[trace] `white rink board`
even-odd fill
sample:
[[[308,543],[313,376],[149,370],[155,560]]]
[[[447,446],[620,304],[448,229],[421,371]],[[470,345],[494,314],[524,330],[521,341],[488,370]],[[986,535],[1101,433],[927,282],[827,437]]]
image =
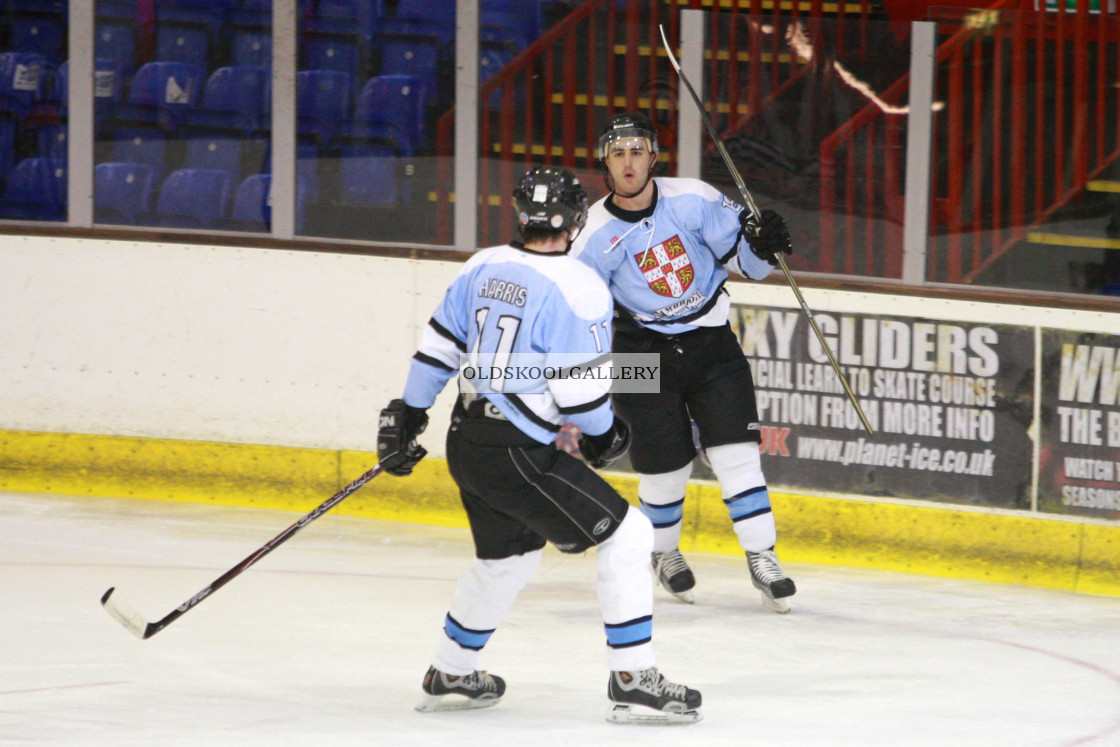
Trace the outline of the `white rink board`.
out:
[[[15,237],[6,240],[0,252],[0,317],[4,318],[0,360],[0,429],[116,435],[374,451],[377,413],[392,397],[400,395],[419,333],[459,265],[350,255],[227,247]]]
[[[80,433],[374,451],[377,412],[400,393],[420,332],[462,263],[283,250],[41,237],[6,237],[0,255],[0,430]],[[945,320],[1023,324],[1106,332],[1120,328],[1120,315],[1091,312],[825,290],[804,289],[805,300],[818,317],[832,312],[877,313]],[[734,302],[799,308],[789,286],[738,282],[728,284]],[[450,406],[433,407],[432,433],[444,432]],[[441,457],[442,438],[432,438],[428,448]]]

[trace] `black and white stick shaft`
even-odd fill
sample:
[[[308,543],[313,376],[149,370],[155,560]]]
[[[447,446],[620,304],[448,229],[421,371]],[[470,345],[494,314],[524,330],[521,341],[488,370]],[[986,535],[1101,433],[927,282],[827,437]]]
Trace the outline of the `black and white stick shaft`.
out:
[[[341,502],[382,472],[380,463],[369,470],[265,544],[164,617],[156,622],[146,622],[133,607],[116,593],[115,587],[109,588],[101,598],[101,604],[109,614],[140,639],[147,639],[159,632],[286,541],[299,531]]]
[[[700,114],[705,127],[712,138],[747,207],[756,218],[760,218],[760,213],[738,170],[735,166],[701,100],[682,70],[672,51],[663,27],[659,25],[663,45],[669,60],[680,80],[690,95]],[[874,432],[848,381],[844,375],[830,347],[824,337],[794,278],[782,253],[778,252],[775,256],[784,275],[844,389],[868,435],[873,436]]]

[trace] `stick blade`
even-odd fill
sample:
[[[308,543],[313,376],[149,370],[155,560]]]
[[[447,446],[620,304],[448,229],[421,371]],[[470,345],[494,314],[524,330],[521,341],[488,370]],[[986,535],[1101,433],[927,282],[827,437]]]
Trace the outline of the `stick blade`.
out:
[[[118,595],[114,595],[115,587],[110,587],[101,598],[101,603],[105,610],[124,627],[141,639],[147,639],[150,635],[149,631],[151,627],[134,608]]]

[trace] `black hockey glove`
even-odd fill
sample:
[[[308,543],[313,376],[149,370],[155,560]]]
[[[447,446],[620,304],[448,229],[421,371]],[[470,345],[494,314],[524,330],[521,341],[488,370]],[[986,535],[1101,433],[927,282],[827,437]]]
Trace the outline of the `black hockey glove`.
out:
[[[409,476],[416,465],[426,454],[426,450],[416,442],[416,438],[425,430],[428,420],[426,410],[409,406],[401,399],[393,399],[380,414],[378,436],[378,457],[384,471],[395,476]]]
[[[758,220],[754,213],[748,208],[743,208],[738,214],[738,218],[741,226],[740,235],[750,239],[756,235],[758,226]]]
[[[627,451],[631,442],[631,431],[626,421],[616,415],[611,427],[602,434],[594,436],[586,434],[582,434],[579,444],[581,454],[588,464],[595,469],[601,469],[609,466],[619,460]]]
[[[777,257],[779,253],[792,254],[793,250],[791,238],[787,224],[779,214],[771,210],[762,210],[760,221],[756,222],[755,217],[744,211],[740,213],[740,221],[752,252],[761,259],[766,261],[773,266],[777,266],[778,262]],[[753,230],[757,227],[757,233]]]

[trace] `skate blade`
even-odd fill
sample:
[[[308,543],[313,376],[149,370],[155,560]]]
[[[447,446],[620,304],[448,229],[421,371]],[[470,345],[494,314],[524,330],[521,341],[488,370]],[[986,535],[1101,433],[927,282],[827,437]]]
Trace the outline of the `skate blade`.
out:
[[[685,603],[690,604],[694,604],[694,595],[692,589],[685,590],[677,592],[672,590],[668,585],[658,580],[658,584],[667,592],[677,599]]]
[[[667,725],[693,723],[700,721],[703,717],[700,709],[685,711],[661,711],[647,707],[616,703],[612,703],[606,715],[606,720],[610,723],[644,725]]]
[[[463,696],[453,695],[426,695],[415,707],[416,711],[427,713],[477,709],[485,708],[493,706],[500,702],[500,697],[467,698]]]
[[[784,598],[775,599],[760,591],[761,598],[765,608],[779,614],[788,614],[791,610],[791,604]]]
[[[670,594],[682,602],[693,605],[695,600],[693,591],[689,590],[680,592],[674,592],[669,590]]]

